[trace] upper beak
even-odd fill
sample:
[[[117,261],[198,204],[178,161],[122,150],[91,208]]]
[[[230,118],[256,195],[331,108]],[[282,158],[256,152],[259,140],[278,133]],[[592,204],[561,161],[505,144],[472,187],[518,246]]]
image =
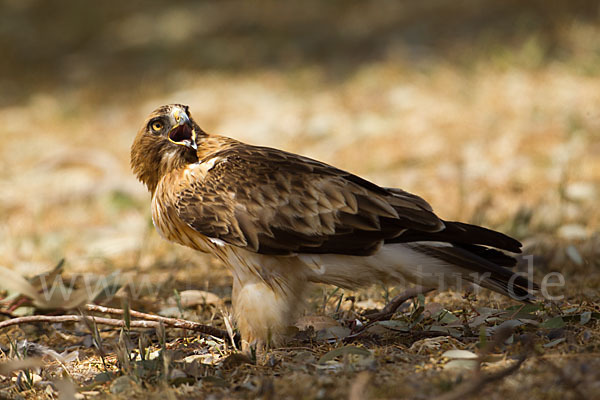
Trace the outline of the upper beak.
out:
[[[171,113],[172,118],[175,123],[168,136],[169,140],[176,144],[182,145],[197,150],[196,133],[188,116],[185,111],[178,107],[175,107]]]

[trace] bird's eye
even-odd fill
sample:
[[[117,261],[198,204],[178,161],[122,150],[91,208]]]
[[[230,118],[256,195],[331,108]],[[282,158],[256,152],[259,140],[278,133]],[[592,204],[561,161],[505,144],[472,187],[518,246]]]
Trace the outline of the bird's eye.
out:
[[[164,126],[162,122],[158,120],[151,122],[151,127],[154,132],[158,132],[162,130]]]

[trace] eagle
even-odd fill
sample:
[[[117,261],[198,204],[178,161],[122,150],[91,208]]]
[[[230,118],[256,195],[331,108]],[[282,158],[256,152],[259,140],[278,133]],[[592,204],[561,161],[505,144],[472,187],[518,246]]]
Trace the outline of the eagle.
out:
[[[533,300],[537,284],[508,268],[516,264],[515,258],[506,253],[521,253],[522,243],[506,235],[480,226],[440,219],[424,199],[401,189],[382,187],[358,176],[314,159],[273,148],[250,145],[228,137],[207,133],[198,126],[186,105],[172,104],[157,108],[145,120],[131,147],[131,164],[134,174],[150,191],[153,224],[164,239],[216,256],[224,263],[233,276],[232,301],[234,319],[241,334],[243,346],[272,344],[280,340],[302,303],[303,295],[310,283],[322,283],[352,289],[378,282],[389,284],[413,283],[425,288],[463,287],[467,285],[486,288],[523,301]]]

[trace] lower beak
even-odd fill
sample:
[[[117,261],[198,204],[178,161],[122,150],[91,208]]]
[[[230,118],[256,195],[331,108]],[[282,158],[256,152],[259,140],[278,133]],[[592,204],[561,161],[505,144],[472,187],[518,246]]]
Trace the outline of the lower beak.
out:
[[[196,141],[196,133],[195,129],[192,129],[192,137],[190,145],[190,147],[196,150],[198,149]]]

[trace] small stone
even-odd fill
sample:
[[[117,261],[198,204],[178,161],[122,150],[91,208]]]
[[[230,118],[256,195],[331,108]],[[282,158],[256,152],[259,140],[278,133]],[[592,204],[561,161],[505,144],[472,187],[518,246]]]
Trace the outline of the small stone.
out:
[[[588,201],[593,200],[596,196],[596,188],[594,184],[587,182],[574,182],[569,184],[568,184],[565,190],[566,197],[573,201]]]
[[[118,394],[127,391],[131,390],[133,388],[134,382],[127,376],[121,376],[113,381],[110,386],[110,392],[114,394]]]
[[[561,226],[558,230],[558,236],[564,239],[569,240],[579,240],[587,238],[588,236],[586,229],[582,226],[577,224],[569,224]]]
[[[173,380],[185,378],[187,378],[187,374],[183,371],[179,369],[173,369],[170,374],[170,379]]]

